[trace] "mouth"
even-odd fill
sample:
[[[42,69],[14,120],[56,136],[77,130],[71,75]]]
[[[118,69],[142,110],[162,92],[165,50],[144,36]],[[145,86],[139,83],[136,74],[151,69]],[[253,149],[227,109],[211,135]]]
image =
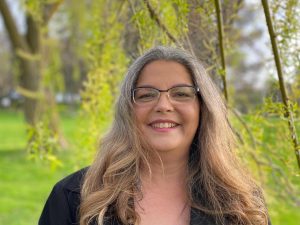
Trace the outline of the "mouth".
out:
[[[178,124],[174,123],[170,123],[167,122],[163,123],[154,123],[150,124],[151,127],[156,128],[172,128],[178,126]]]
[[[173,121],[154,121],[152,122],[148,125],[154,129],[169,129],[174,128],[178,126],[179,126],[179,124]]]

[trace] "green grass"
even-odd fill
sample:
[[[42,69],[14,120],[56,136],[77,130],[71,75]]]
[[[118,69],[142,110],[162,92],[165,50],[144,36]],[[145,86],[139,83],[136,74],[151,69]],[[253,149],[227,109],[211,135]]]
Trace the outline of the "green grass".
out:
[[[48,195],[56,182],[68,174],[76,170],[79,166],[74,161],[72,150],[64,151],[58,153],[59,160],[63,161],[63,166],[53,171],[48,164],[43,161],[37,161],[28,160],[28,156],[25,151],[26,141],[25,127],[21,113],[11,111],[0,111],[0,203],[0,225],[28,225],[37,224],[38,219]],[[268,199],[268,193],[266,194],[270,216],[273,225],[298,225],[300,220],[300,209],[289,205],[285,201],[276,199]],[[79,122],[76,115],[68,114],[64,114],[61,121],[63,130],[67,138],[70,142],[78,138]]]
[[[1,151],[0,156],[0,162],[1,166],[0,171],[0,176],[1,180],[0,187],[1,192],[0,205],[0,224],[13,225],[32,224],[36,224],[47,195],[50,191],[53,184],[67,174],[62,168],[53,172],[46,166],[41,163],[35,163],[26,159],[26,154],[23,149],[18,149],[12,150],[8,151]]]
[[[4,151],[14,151],[17,149],[19,150],[24,148],[26,144],[26,137],[25,130],[26,126],[23,122],[22,114],[19,112],[1,112],[0,115],[0,144],[1,152]]]
[[[22,225],[37,224],[38,219],[47,197],[55,183],[62,178],[73,171],[74,167],[71,162],[68,152],[59,153],[60,160],[64,162],[63,166],[53,171],[47,162],[43,161],[38,161],[29,160],[25,149],[26,145],[26,140],[25,127],[21,113],[15,112],[9,112],[0,112],[0,194],[0,224],[11,225]],[[69,139],[75,135],[75,131],[76,119],[69,117],[65,117],[62,124],[64,132]]]

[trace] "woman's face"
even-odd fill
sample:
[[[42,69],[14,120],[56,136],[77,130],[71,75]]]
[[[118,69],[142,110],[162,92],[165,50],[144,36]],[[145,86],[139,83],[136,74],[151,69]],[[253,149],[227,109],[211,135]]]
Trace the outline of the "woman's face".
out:
[[[138,128],[140,128],[146,140],[153,147],[160,153],[169,152],[175,156],[187,158],[189,149],[197,129],[199,122],[199,113],[200,109],[199,102],[197,97],[190,101],[183,101],[181,102],[170,100],[167,92],[160,92],[160,96],[157,101],[144,104],[134,104],[134,110],[136,115]],[[146,65],[143,69],[138,79],[136,87],[152,87],[161,90],[167,90],[173,87],[180,86],[194,86],[190,75],[184,66],[174,61],[169,61],[157,60]]]

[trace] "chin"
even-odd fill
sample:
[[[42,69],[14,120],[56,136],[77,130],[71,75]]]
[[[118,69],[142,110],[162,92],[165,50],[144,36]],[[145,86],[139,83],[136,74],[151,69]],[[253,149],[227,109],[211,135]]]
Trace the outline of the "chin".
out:
[[[181,146],[174,143],[169,143],[172,141],[167,141],[169,142],[164,142],[167,144],[162,144],[161,142],[159,143],[155,143],[151,142],[149,143],[153,148],[155,150],[159,153],[170,153],[175,152],[173,153],[180,151],[182,152],[184,148]]]
[[[179,146],[179,144],[174,142],[174,138],[168,138],[158,137],[153,138],[155,139],[149,138],[147,139],[149,144],[156,150],[159,151],[167,151],[178,148]]]

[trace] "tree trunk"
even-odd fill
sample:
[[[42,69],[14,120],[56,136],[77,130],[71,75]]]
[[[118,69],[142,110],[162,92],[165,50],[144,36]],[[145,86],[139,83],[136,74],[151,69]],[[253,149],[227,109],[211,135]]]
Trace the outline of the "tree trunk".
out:
[[[39,74],[40,74],[38,62],[32,62],[28,60],[20,59],[21,81],[21,87],[33,94],[26,95],[27,92],[22,92],[23,96],[25,96],[25,99],[23,106],[25,118],[26,122],[30,124],[30,125],[34,125],[36,122],[38,118],[38,113],[39,95],[37,94],[40,86],[40,78]]]
[[[24,106],[24,113],[26,121],[27,122],[32,125],[34,125],[36,121],[36,116],[38,101],[38,96],[37,94],[39,87],[40,80],[39,75],[40,73],[39,68],[39,60],[35,59],[31,56],[34,54],[38,54],[39,50],[39,31],[38,26],[31,16],[27,16],[27,25],[28,29],[26,39],[18,32],[15,22],[7,5],[5,1],[1,0],[0,3],[0,11],[3,17],[4,23],[11,41],[12,47],[14,51],[19,62],[20,72],[20,78],[21,90],[24,90],[23,94],[25,98]]]
[[[55,108],[55,103],[54,99],[49,100],[49,96],[54,98],[52,94],[47,93],[42,90],[41,83],[41,68],[42,58],[44,61],[44,54],[42,53],[41,42],[41,25],[45,26],[58,7],[63,1],[58,1],[53,3],[44,5],[41,9],[43,12],[43,21],[38,21],[34,19],[32,15],[28,13],[26,16],[27,31],[25,36],[20,34],[17,29],[16,24],[6,3],[5,0],[0,0],[0,11],[3,17],[4,23],[10,39],[13,50],[19,63],[20,71],[20,86],[18,90],[25,98],[23,106],[25,119],[28,124],[34,127],[39,119],[41,119],[41,115],[48,110],[41,106],[43,100],[47,102],[45,104],[52,103],[46,106]],[[58,124],[58,116],[56,112],[52,112],[50,116],[50,125],[49,129],[55,134],[58,134],[61,146],[66,147],[67,143],[59,131]]]

